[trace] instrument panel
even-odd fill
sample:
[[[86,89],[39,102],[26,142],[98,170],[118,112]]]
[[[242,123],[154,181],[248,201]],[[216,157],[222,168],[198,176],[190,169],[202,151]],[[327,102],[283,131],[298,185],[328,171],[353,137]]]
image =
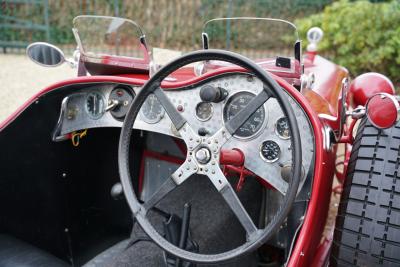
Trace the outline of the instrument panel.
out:
[[[242,73],[230,73],[211,78],[195,85],[185,88],[165,90],[165,93],[172,103],[194,130],[204,135],[213,135],[230,119],[240,112],[263,88],[261,81],[251,75]],[[280,192],[286,192],[287,186],[284,173],[287,173],[287,166],[290,165],[292,156],[290,134],[288,123],[278,103],[274,98],[271,98],[253,114],[249,118],[234,134],[232,138],[224,145],[223,149],[239,148],[245,154],[245,167],[262,178],[268,178]],[[120,127],[131,102],[139,91],[141,87],[130,87],[125,85],[105,84],[89,85],[89,86],[65,98],[62,104],[60,117],[55,132],[57,136],[62,136],[81,129],[104,127]],[[155,95],[150,95],[144,102],[133,128],[174,136],[179,138],[179,134]],[[293,108],[301,134],[303,174],[301,185],[303,184],[312,163],[314,155],[314,140],[311,126],[305,113],[294,99],[287,94],[289,102]],[[223,96],[215,101],[205,101],[200,92],[205,85],[209,92],[211,87],[223,92]]]

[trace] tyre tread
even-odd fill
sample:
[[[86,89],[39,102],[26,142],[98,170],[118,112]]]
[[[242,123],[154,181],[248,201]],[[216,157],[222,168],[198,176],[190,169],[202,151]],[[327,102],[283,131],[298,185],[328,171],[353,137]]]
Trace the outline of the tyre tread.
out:
[[[331,266],[400,266],[400,123],[391,128],[384,130],[379,130],[372,125],[364,118],[360,123],[355,139],[349,163],[347,177],[344,183],[336,224],[331,256]]]

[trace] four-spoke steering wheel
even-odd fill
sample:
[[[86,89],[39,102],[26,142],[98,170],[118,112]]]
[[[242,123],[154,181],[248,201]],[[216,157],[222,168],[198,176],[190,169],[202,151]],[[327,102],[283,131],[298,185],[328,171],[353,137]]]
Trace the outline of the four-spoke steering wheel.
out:
[[[135,98],[125,118],[121,132],[119,147],[119,166],[120,176],[126,198],[136,220],[150,238],[163,249],[169,253],[185,260],[200,263],[213,263],[226,261],[250,252],[258,248],[274,234],[287,216],[295,199],[301,176],[301,147],[299,131],[294,113],[282,88],[262,68],[246,57],[230,52],[219,50],[203,50],[187,54],[171,62],[158,71],[143,87]],[[248,119],[260,107],[271,97],[276,98],[288,120],[292,143],[292,177],[289,182],[289,186],[281,206],[274,217],[264,229],[258,229],[241,203],[234,190],[221,170],[219,164],[221,148]],[[180,248],[169,242],[157,232],[147,217],[147,212],[170,192],[180,185],[193,174],[201,174],[207,176],[217,190],[225,200],[247,233],[247,241],[238,247],[223,253],[213,254],[202,254],[190,252]],[[263,90],[244,108],[235,116],[221,127],[213,136],[207,137],[201,136],[194,131],[184,117],[180,114],[161,88],[161,82],[169,75],[183,66],[191,63],[212,60],[225,61],[240,66],[260,79],[264,86]],[[150,94],[154,94],[162,105],[187,147],[186,160],[164,183],[152,197],[152,198],[143,204],[140,203],[132,187],[129,162],[129,148],[134,123],[141,107],[146,99]]]

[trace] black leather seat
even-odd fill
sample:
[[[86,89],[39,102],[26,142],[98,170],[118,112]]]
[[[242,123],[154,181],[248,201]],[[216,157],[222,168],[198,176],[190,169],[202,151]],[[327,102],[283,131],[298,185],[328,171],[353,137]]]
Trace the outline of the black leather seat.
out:
[[[0,234],[0,266],[3,267],[66,267],[71,265],[54,256],[29,244],[8,235]]]

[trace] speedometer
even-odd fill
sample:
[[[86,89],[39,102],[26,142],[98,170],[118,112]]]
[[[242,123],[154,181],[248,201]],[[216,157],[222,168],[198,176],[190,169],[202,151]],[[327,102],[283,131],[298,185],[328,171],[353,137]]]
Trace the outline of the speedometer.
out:
[[[251,115],[247,121],[236,131],[234,136],[240,138],[245,139],[250,138],[254,136],[259,132],[264,124],[265,118],[265,110],[262,105],[255,113]],[[223,114],[225,122],[229,121],[243,109],[247,106],[250,101],[255,97],[255,94],[248,92],[244,91],[236,94],[232,96],[228,99],[227,103],[224,108],[224,112]]]

